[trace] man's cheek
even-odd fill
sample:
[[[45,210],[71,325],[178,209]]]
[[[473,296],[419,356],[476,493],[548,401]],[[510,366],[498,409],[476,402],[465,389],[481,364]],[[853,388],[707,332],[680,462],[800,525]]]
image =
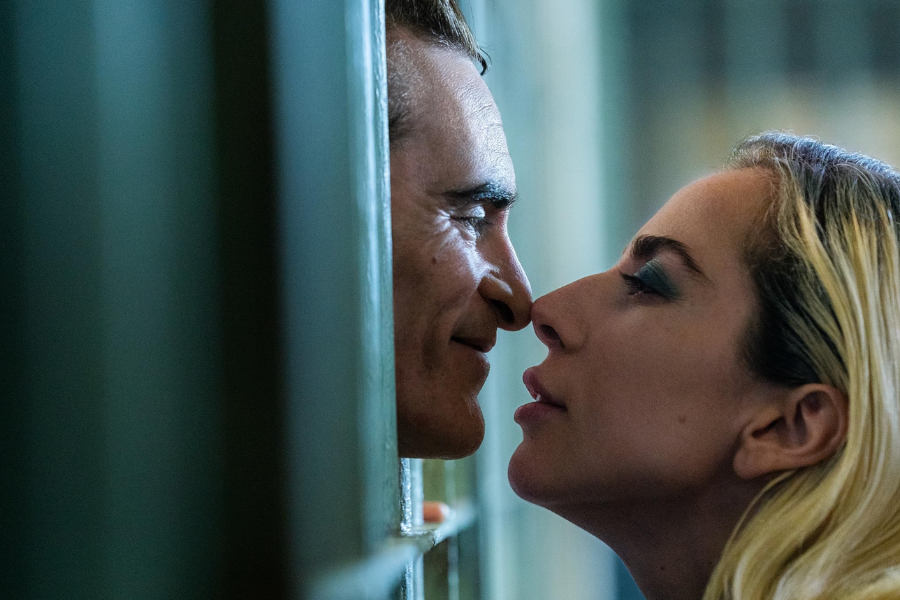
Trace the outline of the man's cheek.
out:
[[[442,285],[448,288],[453,287],[464,289],[474,289],[480,280],[489,271],[489,266],[481,255],[476,245],[458,235],[449,235],[442,240],[440,247],[432,253],[431,258],[435,277],[440,280]]]

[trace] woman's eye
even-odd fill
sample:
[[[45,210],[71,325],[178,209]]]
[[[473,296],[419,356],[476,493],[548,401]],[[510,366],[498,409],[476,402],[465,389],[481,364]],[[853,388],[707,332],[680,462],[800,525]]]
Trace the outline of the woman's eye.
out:
[[[654,294],[658,295],[658,292],[651,286],[640,278],[638,274],[632,275],[621,273],[621,275],[627,286],[630,294]]]
[[[679,292],[658,261],[654,258],[632,275],[620,273],[627,286],[631,295],[649,295],[658,296],[672,301],[680,296]]]

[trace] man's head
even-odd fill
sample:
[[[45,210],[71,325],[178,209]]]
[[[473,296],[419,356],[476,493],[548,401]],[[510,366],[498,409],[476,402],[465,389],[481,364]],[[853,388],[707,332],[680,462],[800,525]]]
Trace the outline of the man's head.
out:
[[[507,236],[507,212],[516,196],[515,178],[497,106],[480,76],[486,66],[454,0],[386,0],[387,23],[395,331],[399,448],[401,456],[456,458],[475,452],[484,435],[484,421],[476,399],[489,370],[485,355],[495,343],[497,327],[515,331],[528,324],[531,301],[529,284]]]

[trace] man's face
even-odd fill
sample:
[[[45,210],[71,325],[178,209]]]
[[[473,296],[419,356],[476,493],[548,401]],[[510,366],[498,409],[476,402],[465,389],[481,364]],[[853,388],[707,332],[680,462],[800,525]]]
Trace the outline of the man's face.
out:
[[[484,435],[484,419],[476,399],[490,369],[485,354],[495,345],[497,327],[518,331],[529,323],[531,289],[506,233],[508,209],[516,194],[515,176],[496,104],[470,59],[457,51],[424,42],[402,31],[391,31],[392,64],[404,71],[408,113],[404,136],[391,142],[391,175],[395,334],[399,453],[405,457],[458,458],[476,451]]]

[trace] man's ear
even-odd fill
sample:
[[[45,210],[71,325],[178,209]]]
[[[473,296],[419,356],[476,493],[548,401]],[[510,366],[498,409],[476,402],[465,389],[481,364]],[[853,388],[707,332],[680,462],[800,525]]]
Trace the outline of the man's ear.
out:
[[[741,432],[737,451],[734,460],[734,468],[737,475],[744,479],[753,479],[760,476],[813,465],[830,457],[839,449],[846,437],[848,422],[848,407],[845,395],[835,388],[824,384],[806,384],[790,390],[784,395],[759,409]]]

